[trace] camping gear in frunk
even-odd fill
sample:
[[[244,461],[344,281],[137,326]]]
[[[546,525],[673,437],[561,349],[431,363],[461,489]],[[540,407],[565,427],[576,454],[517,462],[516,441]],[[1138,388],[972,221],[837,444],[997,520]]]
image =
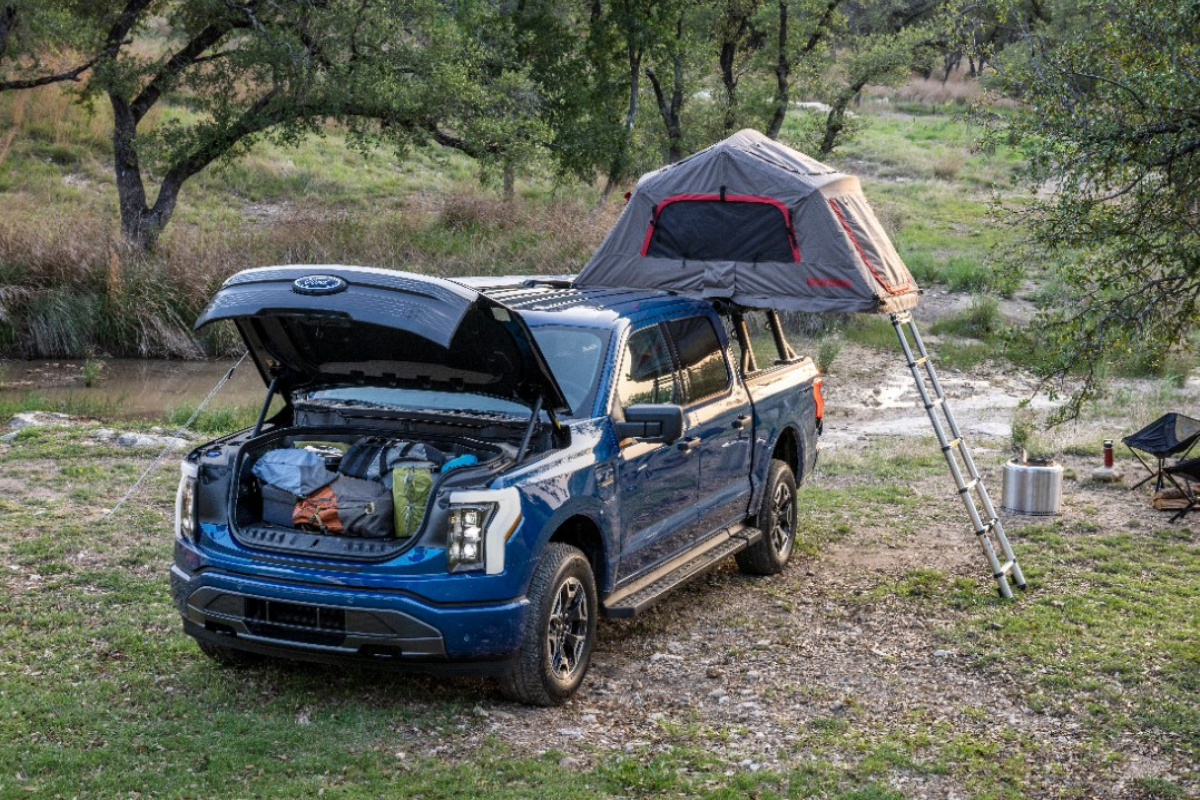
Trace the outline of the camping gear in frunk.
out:
[[[364,480],[341,475],[329,484],[294,503],[292,524],[303,529],[362,538],[385,538],[393,534],[393,506],[391,493],[378,482]]]

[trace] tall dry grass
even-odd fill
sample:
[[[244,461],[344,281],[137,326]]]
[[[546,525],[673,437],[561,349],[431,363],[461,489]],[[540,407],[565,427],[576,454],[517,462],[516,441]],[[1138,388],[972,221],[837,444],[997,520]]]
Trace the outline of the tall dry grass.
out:
[[[594,215],[584,199],[569,198],[505,201],[481,191],[455,193],[394,212],[375,214],[298,210],[211,230],[180,224],[169,227],[155,252],[144,256],[126,250],[113,222],[93,214],[47,216],[32,202],[14,198],[11,211],[0,217],[0,353],[24,357],[83,357],[99,353],[121,356],[194,358],[238,348],[231,330],[195,335],[190,326],[225,278],[242,269],[269,264],[352,264],[384,267],[440,276],[563,273],[577,271],[620,212],[619,202]]]
[[[907,82],[897,86],[869,86],[863,93],[872,98],[885,98],[893,102],[905,102],[933,106],[968,106],[982,97],[983,89],[975,78],[967,76],[965,70],[957,69],[946,75],[936,72],[926,79],[915,73]]]

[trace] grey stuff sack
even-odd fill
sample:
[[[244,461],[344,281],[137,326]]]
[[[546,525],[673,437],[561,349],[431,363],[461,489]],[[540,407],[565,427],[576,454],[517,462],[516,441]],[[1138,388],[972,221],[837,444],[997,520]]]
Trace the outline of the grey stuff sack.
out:
[[[252,469],[253,474],[264,483],[286,491],[297,497],[305,496],[314,492],[329,484],[337,477],[337,473],[328,470],[322,457],[315,452],[295,449],[278,449],[267,452],[257,460]]]

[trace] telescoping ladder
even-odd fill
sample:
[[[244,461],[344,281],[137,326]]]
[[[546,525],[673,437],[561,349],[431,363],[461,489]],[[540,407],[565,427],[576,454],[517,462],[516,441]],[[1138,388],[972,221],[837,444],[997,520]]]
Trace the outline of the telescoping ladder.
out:
[[[909,312],[891,313],[891,319],[922,401],[985,555],[997,580],[999,595],[1011,600],[1012,594],[1008,579],[1009,574],[1018,588],[1025,589],[1026,583],[997,514],[944,394],[932,363]],[[1006,559],[1002,564],[997,555],[998,548]]]

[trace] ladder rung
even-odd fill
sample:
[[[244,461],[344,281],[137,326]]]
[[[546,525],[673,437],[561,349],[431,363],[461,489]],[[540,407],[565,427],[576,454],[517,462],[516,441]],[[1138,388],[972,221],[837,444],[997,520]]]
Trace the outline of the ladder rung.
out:
[[[962,443],[962,438],[956,438],[945,445],[942,449],[943,453],[947,452],[952,449],[958,446]]]
[[[942,405],[945,401],[945,397],[937,397],[930,402],[925,404],[925,408],[927,411],[938,406]]]
[[[959,490],[960,495],[966,495],[979,483],[978,479],[973,478],[969,481],[961,488]]]
[[[908,365],[911,369],[912,368],[925,364],[928,360],[928,356],[923,356],[910,361]]]
[[[986,534],[993,530],[999,519],[994,517],[982,526],[982,528],[977,530],[976,533],[981,536]]]
[[[994,573],[994,577],[998,578],[1009,575],[1012,571],[1015,565],[1015,559],[1011,559],[1001,566],[998,572]]]

